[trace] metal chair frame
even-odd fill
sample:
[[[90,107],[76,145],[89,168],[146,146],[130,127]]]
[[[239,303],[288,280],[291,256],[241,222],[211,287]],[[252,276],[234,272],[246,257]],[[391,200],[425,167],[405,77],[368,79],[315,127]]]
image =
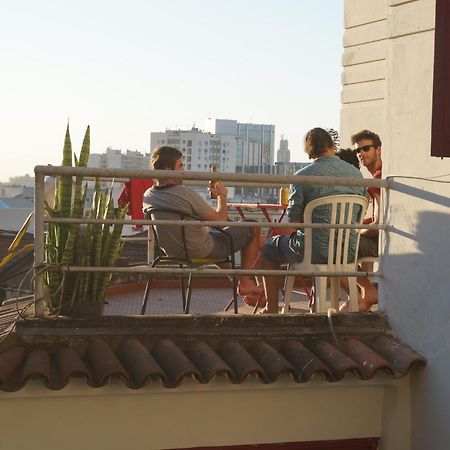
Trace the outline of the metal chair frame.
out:
[[[151,229],[153,233],[156,245],[157,255],[152,261],[151,266],[153,268],[159,265],[175,265],[179,267],[196,268],[207,265],[214,265],[220,270],[218,264],[225,263],[230,263],[232,268],[235,269],[235,256],[233,240],[229,233],[219,227],[213,227],[219,232],[225,236],[228,241],[230,252],[227,258],[221,259],[197,258],[191,258],[188,251],[186,235],[186,227],[182,225],[179,226],[184,252],[184,256],[178,256],[168,255],[161,249],[157,225],[151,224]],[[185,275],[181,273],[180,280],[182,297],[183,313],[189,314],[192,289],[193,274],[189,272],[187,289],[185,282]],[[148,208],[145,212],[146,219],[156,219],[155,214],[160,213],[171,214],[180,220],[198,220],[200,218],[171,209],[157,208]],[[148,299],[151,286],[154,276],[149,273],[141,308],[141,315],[144,315],[147,307]],[[237,291],[238,285],[236,275],[228,276],[232,282],[234,313],[238,314]]]

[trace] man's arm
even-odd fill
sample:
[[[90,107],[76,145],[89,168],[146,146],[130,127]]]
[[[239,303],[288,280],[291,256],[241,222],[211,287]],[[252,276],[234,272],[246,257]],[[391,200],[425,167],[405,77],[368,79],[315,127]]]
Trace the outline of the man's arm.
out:
[[[374,211],[374,216],[373,220],[363,223],[370,224],[379,224],[379,220],[380,198],[380,194],[378,193],[374,193],[374,201],[373,205]],[[377,237],[379,233],[379,230],[375,229],[365,229],[361,230],[361,235],[363,235],[367,237]]]
[[[216,186],[210,190],[216,194],[217,194],[217,207],[215,211],[212,207],[205,213],[203,215],[202,219],[209,221],[227,221],[228,217],[227,192],[226,186],[223,183],[219,182]]]

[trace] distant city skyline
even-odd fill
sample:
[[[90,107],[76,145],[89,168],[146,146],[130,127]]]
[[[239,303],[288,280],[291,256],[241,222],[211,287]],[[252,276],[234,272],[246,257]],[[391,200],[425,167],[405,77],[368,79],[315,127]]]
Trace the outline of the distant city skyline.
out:
[[[275,143],[279,142],[281,135],[288,139],[292,161],[305,161],[302,139],[307,130],[315,126],[339,129],[341,59],[343,26],[343,6],[341,1],[318,0],[311,2],[304,0],[193,0],[189,2],[182,0],[131,0],[125,6],[118,1],[82,0],[75,3],[27,0],[5,6],[0,17],[3,61],[0,88],[0,150],[3,162],[0,166],[0,182],[15,176],[33,175],[34,165],[60,164],[66,123],[69,117],[73,150],[78,154],[86,126],[91,125],[91,153],[103,153],[108,148],[146,152],[150,151],[150,133],[172,129],[190,129],[195,123],[200,129],[209,117],[236,120],[243,123],[275,124]]]

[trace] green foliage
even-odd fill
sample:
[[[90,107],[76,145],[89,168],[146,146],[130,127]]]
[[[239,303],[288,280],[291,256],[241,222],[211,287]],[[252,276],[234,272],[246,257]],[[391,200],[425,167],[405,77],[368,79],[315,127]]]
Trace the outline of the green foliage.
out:
[[[90,224],[86,226],[79,224],[59,224],[49,224],[46,240],[46,262],[56,267],[61,266],[114,266],[120,253],[122,225]],[[46,282],[50,292],[50,300],[48,306],[51,314],[56,314],[62,310],[70,314],[70,309],[80,303],[103,303],[107,286],[111,277],[111,273],[87,272],[65,272],[54,270],[49,270],[46,276]],[[127,209],[115,210],[112,199],[112,191],[101,194],[99,179],[95,183],[95,191],[91,208],[86,208],[87,183],[83,188],[83,176],[78,176],[73,179],[69,176],[60,176],[57,181],[55,209],[47,208],[48,214],[53,217],[81,218],[86,215],[90,218],[124,219]],[[90,129],[88,125],[84,138],[79,157],[73,154],[73,159],[76,167],[87,167],[90,150]],[[63,166],[72,166],[72,154],[69,129],[67,126],[63,152]]]

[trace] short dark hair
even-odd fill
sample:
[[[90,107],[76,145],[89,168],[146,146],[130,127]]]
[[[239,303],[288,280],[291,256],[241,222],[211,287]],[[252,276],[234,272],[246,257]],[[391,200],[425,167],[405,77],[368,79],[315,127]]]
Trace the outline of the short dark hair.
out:
[[[151,162],[153,169],[157,170],[174,169],[175,167],[176,161],[182,158],[182,153],[177,149],[173,147],[167,146],[162,146],[154,149],[151,156]]]
[[[356,152],[356,151],[350,148],[341,149],[343,148],[340,149],[335,152],[337,156],[344,161],[355,166],[358,170],[360,167],[359,159]]]
[[[334,149],[334,142],[330,134],[325,130],[321,128],[312,128],[305,136],[305,150],[308,155],[312,158],[317,158],[323,155],[327,149]]]
[[[380,138],[377,134],[369,130],[363,130],[351,136],[351,140],[352,144],[356,144],[358,142],[362,140],[372,140],[373,145],[378,148],[382,145]]]

